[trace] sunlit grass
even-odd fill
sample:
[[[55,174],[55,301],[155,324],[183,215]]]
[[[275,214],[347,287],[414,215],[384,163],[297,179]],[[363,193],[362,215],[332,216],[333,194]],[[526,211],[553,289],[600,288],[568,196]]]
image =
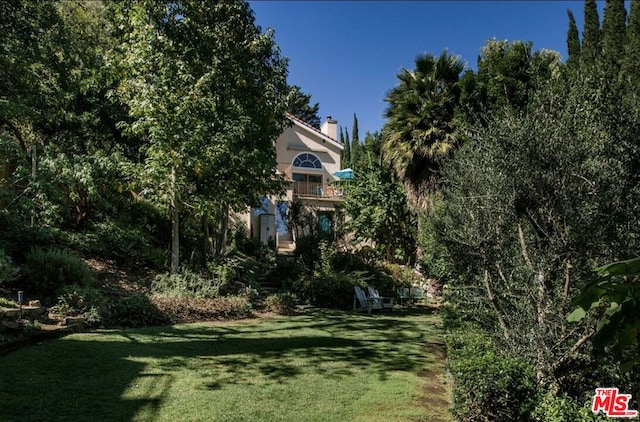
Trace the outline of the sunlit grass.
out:
[[[444,374],[444,357],[434,325],[438,317],[423,312],[404,310],[372,317],[335,311],[317,310],[298,316],[263,319],[224,324],[193,324],[130,330],[113,330],[71,335],[59,340],[30,347],[0,358],[0,421],[129,421],[357,421],[450,420],[448,413],[449,392]]]

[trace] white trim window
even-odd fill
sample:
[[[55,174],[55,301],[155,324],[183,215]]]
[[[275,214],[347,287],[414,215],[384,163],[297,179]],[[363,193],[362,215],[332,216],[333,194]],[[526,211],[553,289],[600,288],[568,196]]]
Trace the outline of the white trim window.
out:
[[[315,196],[322,195],[323,191],[323,168],[322,161],[314,154],[307,152],[299,153],[293,160],[292,165],[292,179],[294,182],[294,194],[305,196]]]
[[[294,159],[292,165],[294,168],[315,169],[322,169],[322,163],[320,159],[315,155],[311,153],[305,152],[297,155]]]

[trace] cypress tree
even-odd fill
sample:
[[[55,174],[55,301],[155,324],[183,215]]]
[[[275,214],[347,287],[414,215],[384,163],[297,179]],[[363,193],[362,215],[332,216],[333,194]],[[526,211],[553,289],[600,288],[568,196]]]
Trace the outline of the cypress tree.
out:
[[[581,55],[582,63],[589,65],[594,65],[597,59],[600,55],[601,48],[600,39],[600,28],[599,17],[595,0],[585,0],[584,9],[584,25],[582,41]]]
[[[630,11],[627,32],[625,50],[625,56],[623,60],[623,72],[625,79],[635,85],[637,90],[640,86],[640,4],[640,0],[631,0],[630,7]]]
[[[350,166],[351,158],[351,151],[350,144],[348,138],[348,132],[346,140],[343,132],[343,128],[341,125],[340,130],[340,140],[341,142],[344,146],[342,162],[341,164],[341,168],[347,168]]]
[[[610,74],[617,77],[619,71],[624,57],[626,25],[626,10],[624,4],[624,0],[607,0],[605,5],[602,29],[602,48],[604,61]]]
[[[353,162],[353,152],[351,148],[350,149],[348,160],[344,163],[342,165],[343,168],[350,168]],[[348,129],[345,126],[345,147],[346,149],[346,145],[350,145],[350,141]]]
[[[572,66],[579,62],[580,52],[580,44],[579,35],[575,19],[573,13],[569,10],[567,10],[569,21],[569,29],[567,35],[567,39],[568,55],[567,64]]]
[[[358,126],[358,122],[356,114],[354,112],[354,117],[352,131],[352,135],[351,158],[351,162],[353,166],[356,166],[359,162],[360,157],[361,153],[361,146],[359,141]]]

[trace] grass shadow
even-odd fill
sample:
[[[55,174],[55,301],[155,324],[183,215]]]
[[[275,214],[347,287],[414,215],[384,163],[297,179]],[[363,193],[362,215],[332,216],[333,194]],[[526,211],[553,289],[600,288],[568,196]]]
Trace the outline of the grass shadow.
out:
[[[298,316],[273,318],[250,324],[201,324],[155,327],[132,330],[114,330],[72,335],[60,340],[44,343],[4,356],[0,361],[0,421],[62,421],[90,419],[96,421],[133,420],[142,412],[153,421],[179,379],[188,373],[187,382],[193,390],[216,392],[233,385],[270,384],[287,384],[310,373],[333,380],[340,379],[347,381],[358,371],[374,372],[380,380],[386,380],[392,372],[405,371],[418,373],[429,361],[419,350],[434,333],[431,322],[417,309],[403,309],[396,312],[371,316],[328,310],[315,310]]]

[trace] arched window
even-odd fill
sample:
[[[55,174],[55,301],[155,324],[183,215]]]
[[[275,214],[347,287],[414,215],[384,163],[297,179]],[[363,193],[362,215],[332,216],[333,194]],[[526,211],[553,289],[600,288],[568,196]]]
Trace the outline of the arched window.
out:
[[[292,163],[293,167],[301,168],[316,169],[322,169],[322,164],[319,158],[313,154],[309,153],[301,153],[295,157]]]

